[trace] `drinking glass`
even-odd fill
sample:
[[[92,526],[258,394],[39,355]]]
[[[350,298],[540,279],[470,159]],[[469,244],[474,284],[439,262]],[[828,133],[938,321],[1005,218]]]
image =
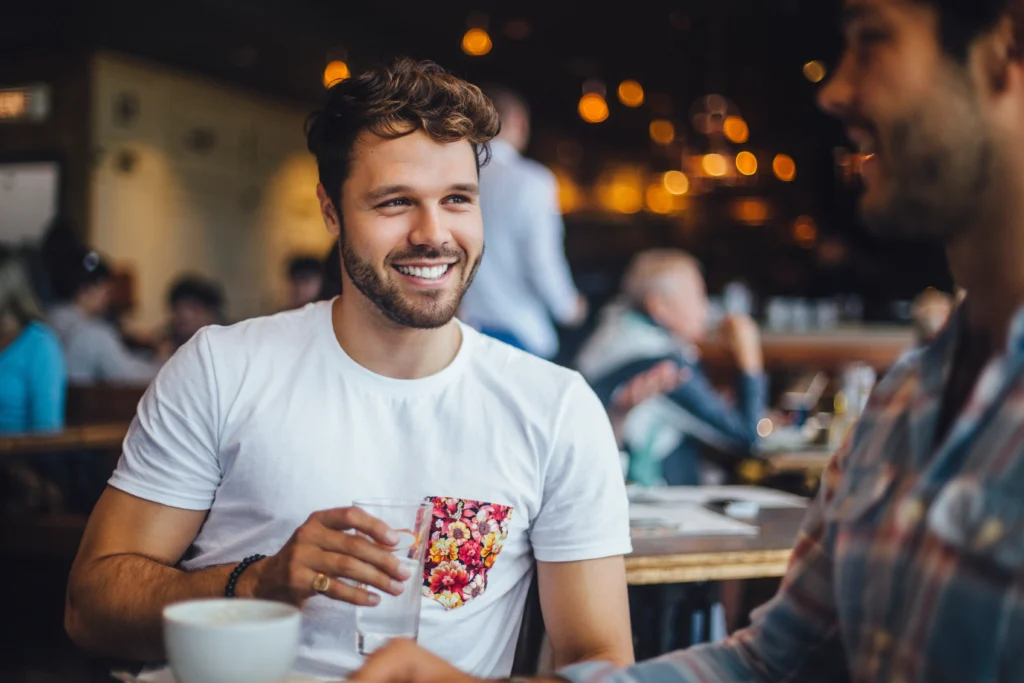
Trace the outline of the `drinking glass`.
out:
[[[360,654],[367,655],[380,648],[392,639],[404,638],[416,641],[418,634],[421,599],[421,585],[433,508],[431,502],[399,499],[370,499],[354,501],[354,506],[381,520],[399,535],[399,542],[392,552],[410,571],[411,577],[407,580],[404,592],[397,596],[382,592],[371,586],[359,586],[379,596],[380,602],[376,606],[356,608],[357,648]]]

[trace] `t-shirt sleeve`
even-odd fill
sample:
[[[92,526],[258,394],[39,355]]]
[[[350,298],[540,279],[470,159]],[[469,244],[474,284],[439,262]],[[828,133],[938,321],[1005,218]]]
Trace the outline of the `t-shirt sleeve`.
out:
[[[558,417],[555,437],[545,472],[541,509],[532,524],[530,535],[536,560],[546,562],[570,562],[628,554],[631,550],[627,498],[617,445],[606,413],[597,397],[580,375],[576,375]]]
[[[132,495],[164,505],[191,510],[209,510],[222,476],[219,459],[220,407],[209,335],[201,330],[169,360],[145,393],[124,443],[122,456],[109,482],[111,486]]]

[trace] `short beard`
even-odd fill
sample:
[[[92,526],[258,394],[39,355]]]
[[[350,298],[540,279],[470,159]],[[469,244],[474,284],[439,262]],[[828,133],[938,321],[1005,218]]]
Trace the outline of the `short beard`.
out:
[[[884,180],[890,184],[888,200],[883,205],[862,210],[864,223],[875,233],[898,237],[936,239],[947,243],[954,240],[978,222],[984,209],[985,190],[993,176],[994,149],[976,100],[973,86],[966,74],[952,74],[940,104],[927,103],[914,114],[896,122],[883,146]]]
[[[448,301],[440,299],[447,293],[443,291],[426,291],[423,296],[432,300],[425,306],[417,306],[406,299],[396,283],[381,278],[372,264],[358,256],[342,239],[340,247],[342,262],[349,278],[358,290],[390,321],[400,326],[418,329],[437,329],[447,324],[455,317],[464,294],[472,282],[482,259],[482,254],[469,266],[465,252],[460,250],[459,259],[451,268],[461,267],[463,271],[469,267],[469,274]],[[455,252],[444,252],[427,248],[401,254],[402,258],[417,257],[431,259],[455,256]],[[396,257],[388,257],[385,266],[390,269],[391,263]]]

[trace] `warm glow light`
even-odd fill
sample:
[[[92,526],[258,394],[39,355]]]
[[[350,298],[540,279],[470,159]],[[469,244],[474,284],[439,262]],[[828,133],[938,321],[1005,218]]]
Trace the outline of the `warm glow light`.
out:
[[[647,188],[646,195],[646,202],[648,209],[654,213],[661,214],[668,214],[673,210],[674,204],[674,196],[664,187],[662,183],[653,183]]]
[[[612,172],[604,174],[598,181],[596,188],[597,200],[603,208],[619,213],[628,214],[633,214],[642,210],[644,205],[644,197],[643,174],[636,168],[621,168]]]
[[[806,248],[812,247],[816,243],[817,237],[817,226],[813,219],[809,216],[804,215],[796,219],[793,226],[793,236],[795,241],[800,245]]]
[[[726,118],[723,124],[723,130],[725,135],[731,142],[739,144],[747,142],[749,138],[749,128],[747,124],[741,117],[735,116],[731,116]]]
[[[733,218],[738,221],[745,224],[754,226],[763,224],[767,222],[771,214],[771,210],[769,205],[765,200],[757,198],[745,198],[737,201],[732,204],[731,211]]]
[[[740,173],[746,176],[752,176],[756,174],[758,167],[758,163],[755,155],[748,151],[741,151],[736,158],[736,167],[739,172]]]
[[[649,127],[650,138],[655,142],[662,145],[669,145],[675,138],[675,130],[673,125],[669,120],[660,119],[652,122]]]
[[[821,61],[815,60],[804,65],[803,72],[806,78],[813,83],[819,83],[824,79],[827,74],[827,70],[825,66]]]
[[[706,174],[712,177],[724,177],[728,172],[728,163],[723,155],[715,153],[704,155],[702,162],[702,166]]]
[[[682,172],[676,170],[672,170],[665,173],[662,180],[664,188],[672,195],[685,195],[689,190],[690,185],[688,177]]]
[[[764,418],[757,423],[757,432],[760,437],[765,438],[769,436],[773,432],[774,426],[772,421],[768,418]]]
[[[796,176],[796,165],[794,161],[790,156],[783,154],[778,154],[773,161],[773,171],[776,177],[784,182],[790,182],[794,180]]]
[[[600,94],[591,92],[583,95],[579,102],[578,109],[579,114],[583,120],[589,123],[599,123],[605,121],[609,115],[609,110],[606,100]]]
[[[325,69],[323,77],[323,83],[325,87],[329,87],[336,82],[344,80],[350,77],[350,69],[344,61],[335,60],[330,62]]]
[[[618,96],[621,103],[626,106],[633,108],[640,107],[644,101],[644,92],[642,87],[636,80],[625,80],[618,86]]]
[[[560,209],[562,214],[572,213],[578,210],[583,204],[583,194],[581,188],[569,174],[559,169],[554,171],[557,183]]]
[[[492,42],[490,36],[484,29],[478,28],[471,28],[465,34],[462,41],[462,48],[465,53],[472,56],[482,56],[488,54],[492,48]]]

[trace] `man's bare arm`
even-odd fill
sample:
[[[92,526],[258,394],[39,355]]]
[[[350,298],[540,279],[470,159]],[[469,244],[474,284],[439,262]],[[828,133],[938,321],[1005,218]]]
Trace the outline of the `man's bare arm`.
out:
[[[547,634],[551,642],[557,668],[584,661],[598,660],[624,666],[634,663],[625,567],[622,556],[616,556],[600,559],[565,563],[539,562],[537,567],[541,606]]]
[[[163,608],[177,601],[222,595],[235,564],[187,572],[175,567],[198,533],[208,512],[184,510],[144,500],[108,487],[93,512],[69,578],[65,618],[66,630],[78,645],[97,654],[141,661],[163,659],[161,616]],[[393,545],[399,540],[385,524],[354,507],[314,512],[277,553],[256,563],[244,572],[235,589],[237,596],[270,599],[300,605],[315,593],[313,586],[317,574],[347,579],[396,595],[407,589],[408,572],[384,546]],[[324,596],[358,605],[378,604],[379,596],[339,579],[330,582]]]

